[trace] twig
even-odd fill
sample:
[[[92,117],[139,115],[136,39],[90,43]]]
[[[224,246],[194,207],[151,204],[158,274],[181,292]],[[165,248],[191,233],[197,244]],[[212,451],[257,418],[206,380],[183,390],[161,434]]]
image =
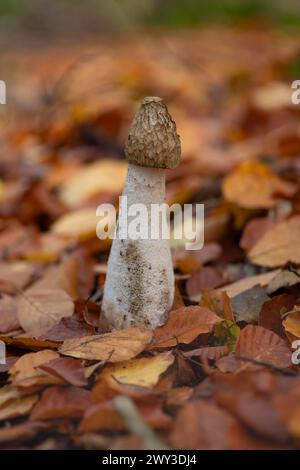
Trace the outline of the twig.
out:
[[[239,355],[235,355],[236,359],[251,363],[255,365],[260,365],[264,367],[268,368],[274,371],[279,372],[286,375],[296,376],[300,374],[296,371],[292,369],[282,368],[275,365],[266,361],[261,361],[251,358],[244,356]]]
[[[129,397],[123,396],[119,396],[114,399],[115,406],[118,412],[123,419],[128,429],[134,434],[142,440],[143,444],[145,450],[168,450],[168,448],[157,436],[149,426],[145,423],[144,419],[141,415],[134,403]]]

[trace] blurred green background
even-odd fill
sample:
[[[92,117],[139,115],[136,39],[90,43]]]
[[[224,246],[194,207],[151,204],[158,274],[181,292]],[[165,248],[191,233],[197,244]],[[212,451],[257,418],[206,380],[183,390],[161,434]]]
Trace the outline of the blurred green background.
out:
[[[263,23],[279,25],[284,28],[299,28],[300,22],[300,5],[299,0],[211,0],[206,2],[202,0],[52,0],[0,0],[0,31],[2,35],[18,32],[63,35],[73,31],[84,31],[89,33],[127,30],[150,26],[158,26],[174,28],[188,27],[200,24],[212,22],[233,23],[258,21]]]

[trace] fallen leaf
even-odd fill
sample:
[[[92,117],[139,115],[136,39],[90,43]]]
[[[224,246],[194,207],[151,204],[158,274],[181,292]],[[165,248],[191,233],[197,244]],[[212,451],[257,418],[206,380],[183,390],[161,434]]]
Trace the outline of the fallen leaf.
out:
[[[249,221],[246,226],[243,232],[240,242],[240,247],[245,250],[249,251],[267,231],[272,229],[275,225],[273,221],[267,218],[254,218]]]
[[[54,384],[60,381],[55,377],[50,375],[45,372],[38,369],[38,365],[39,366],[59,357],[58,353],[54,351],[50,350],[43,350],[38,352],[25,354],[16,361],[10,369],[10,374],[12,382],[17,387],[26,388],[48,384]]]
[[[300,223],[300,215],[296,215],[277,224],[270,230],[265,233],[249,252],[249,258],[254,263],[262,266],[273,267],[282,266],[289,262],[300,263],[300,247],[299,243]]]
[[[113,401],[98,403],[89,407],[86,412],[80,424],[80,431],[86,433],[86,432],[103,431],[126,431],[126,425],[116,409]],[[160,405],[149,403],[135,403],[138,409],[147,424],[155,428],[162,429],[168,427],[171,422],[171,418],[163,412]]]
[[[29,414],[32,408],[38,400],[38,395],[27,396],[21,397],[13,401],[5,406],[0,408],[0,421],[10,419]]]
[[[287,312],[292,310],[293,306],[300,303],[300,297],[296,295],[283,294],[274,297],[263,304],[259,316],[259,325],[274,332],[279,336],[285,338],[284,329],[282,323],[283,317],[281,316]]]
[[[112,362],[117,362],[130,359],[134,357],[144,350],[145,346],[148,344],[152,337],[152,333],[148,330],[144,330],[138,327],[134,327],[100,335],[88,336],[76,339],[69,339],[64,341],[63,345],[59,349],[62,354],[78,358],[94,360],[100,360]]]
[[[17,304],[16,299],[7,295],[3,294],[0,300],[0,333],[6,333],[10,331],[17,330],[20,326],[17,316]]]
[[[68,179],[60,188],[60,199],[66,204],[70,206],[74,206],[84,202],[85,201],[96,194],[102,192],[109,192],[113,194],[119,194],[123,188],[127,170],[127,166],[125,162],[116,161],[104,159],[87,165]]]
[[[281,288],[290,287],[300,283],[300,270],[294,269],[296,270],[283,269],[285,270],[282,270],[278,271],[274,278],[272,279],[267,288],[267,292],[268,294],[272,294]]]
[[[291,311],[290,311],[288,315],[282,323],[284,328],[286,332],[290,333],[296,338],[300,338],[300,313],[299,306],[298,308]]]
[[[275,277],[281,270],[274,270],[269,272],[253,276],[250,276],[235,282],[224,286],[217,290],[225,291],[230,298],[234,297],[248,289],[252,288],[256,285],[259,285],[263,287],[267,286]],[[267,289],[267,293],[271,293],[268,291]]]
[[[203,360],[211,360],[215,361],[228,354],[228,348],[225,344],[225,346],[217,346],[205,347],[196,349],[189,351],[183,353],[185,357],[198,357]]]
[[[28,332],[42,331],[48,329],[60,321],[62,318],[72,316],[74,309],[74,304],[71,298],[64,290],[54,289],[40,290],[35,288],[25,291],[19,299],[18,304],[18,319],[23,329]]]
[[[231,303],[230,299],[226,292],[218,290],[203,289],[201,297],[200,306],[205,307],[216,313],[220,317],[233,323],[235,321]]]
[[[0,444],[9,443],[18,443],[29,440],[33,438],[40,432],[44,431],[48,427],[47,423],[37,422],[31,422],[27,421],[23,423],[10,426],[5,426],[0,429]]]
[[[9,384],[10,385],[4,385],[0,390],[0,408],[1,408],[8,403],[12,402],[20,398],[21,397],[21,393],[19,389],[18,388],[14,386]]]
[[[63,215],[58,219],[54,223],[51,228],[53,233],[62,237],[70,238],[75,239],[81,241],[85,241],[96,237],[96,228],[99,221],[99,216],[96,216],[96,207],[94,208],[88,208],[78,209],[67,213]],[[108,219],[111,227],[115,221],[113,217],[113,213],[110,214],[111,219]]]
[[[87,385],[84,368],[80,361],[72,358],[63,357],[59,357],[43,364],[37,367],[42,370],[61,379],[65,382],[75,386],[81,387]]]
[[[119,363],[108,367],[100,374],[99,378],[110,382],[112,387],[115,381],[122,384],[128,384],[143,387],[154,387],[158,381],[160,376],[174,361],[174,357],[171,352],[165,352],[155,356],[142,358]]]
[[[239,294],[231,299],[231,304],[235,315],[236,321],[244,321],[248,323],[257,322],[262,305],[269,299],[265,291],[261,286],[257,285]]]
[[[231,448],[231,432],[235,424],[235,419],[229,413],[215,405],[210,403],[199,401],[195,401],[185,405],[179,412],[176,418],[173,429],[171,433],[171,445],[176,449],[190,449],[227,450]]]
[[[274,366],[281,368],[286,368],[291,366],[291,351],[286,342],[273,332],[260,326],[251,325],[247,325],[241,332],[238,338],[235,350],[236,355],[257,361],[266,362]],[[244,362],[240,369],[251,369],[259,367],[248,362]]]
[[[213,267],[207,266],[196,272],[192,274],[192,275],[188,280],[186,284],[186,292],[190,299],[194,301],[199,302],[201,295],[201,289],[213,289],[218,287],[224,284],[224,279],[223,275],[220,271]]]
[[[288,183],[281,179],[276,175],[272,173],[268,166],[261,163],[249,161],[243,163],[227,176],[223,183],[223,193],[226,200],[246,209],[268,209],[275,206],[278,195],[288,197],[292,197],[296,191],[296,187],[292,184]]]
[[[201,334],[208,333],[213,330],[213,326],[221,320],[216,314],[207,308],[195,306],[191,306],[189,307],[182,307],[171,312],[167,321],[162,327],[159,327],[154,330],[152,343],[149,345],[147,349],[169,348],[175,346],[179,343],[183,343],[187,344],[192,342],[195,338]]]
[[[70,417],[73,418],[77,418],[81,417],[90,404],[90,392],[82,388],[71,386],[54,386],[56,387],[51,387],[44,391],[39,401],[32,410],[30,417],[31,420],[45,420]]]

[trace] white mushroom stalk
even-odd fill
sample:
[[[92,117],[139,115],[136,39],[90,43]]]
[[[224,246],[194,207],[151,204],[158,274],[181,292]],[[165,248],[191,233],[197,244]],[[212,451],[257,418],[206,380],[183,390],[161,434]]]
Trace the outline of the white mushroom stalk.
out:
[[[125,153],[129,163],[127,179],[122,196],[126,196],[127,210],[135,204],[143,204],[145,211],[142,216],[139,231],[144,234],[147,229],[148,237],[139,239],[121,236],[118,226],[117,235],[113,242],[108,263],[108,269],[102,305],[102,310],[109,322],[116,328],[123,328],[132,325],[142,325],[150,328],[154,328],[164,323],[174,300],[174,276],[169,239],[164,239],[160,229],[158,239],[151,238],[151,224],[156,223],[157,219],[152,220],[152,210],[153,204],[162,205],[165,200],[165,169],[177,166],[180,161],[180,141],[176,131],[176,126],[162,100],[156,97],[147,97],[143,101],[130,129],[125,149]],[[131,221],[132,216],[128,220],[129,225]],[[162,217],[167,217],[165,212]]]

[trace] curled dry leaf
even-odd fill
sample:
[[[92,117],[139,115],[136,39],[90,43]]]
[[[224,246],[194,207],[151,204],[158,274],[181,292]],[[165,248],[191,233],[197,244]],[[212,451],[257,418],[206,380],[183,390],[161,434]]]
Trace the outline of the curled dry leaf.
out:
[[[72,316],[74,309],[74,304],[71,298],[64,290],[58,289],[46,289],[42,290],[34,288],[26,291],[19,299],[18,304],[18,319],[23,329],[28,332],[45,331],[60,321],[62,318]]]
[[[289,262],[300,263],[300,246],[299,242],[300,224],[300,215],[296,215],[275,225],[272,229],[268,230],[249,252],[249,258],[254,263],[262,266],[273,267],[282,266]]]
[[[154,387],[158,381],[160,376],[174,361],[174,355],[170,352],[166,352],[155,356],[130,360],[105,368],[103,372],[100,374],[99,378],[106,380],[108,380],[112,387],[116,381],[122,384],[128,384],[143,387]]]
[[[155,328],[152,342],[147,349],[169,348],[175,346],[179,343],[183,343],[188,344],[201,334],[208,333],[212,330],[215,324],[221,321],[220,317],[210,310],[204,307],[192,306],[188,307],[184,307],[171,311],[167,322],[161,327]]]
[[[67,339],[60,348],[60,352],[65,355],[83,359],[96,360],[100,360],[112,362],[117,362],[130,359],[142,352],[150,341],[152,337],[151,331],[136,327],[110,332],[100,335],[88,336],[76,339]]]
[[[25,354],[16,361],[10,369],[10,375],[12,383],[16,386],[23,388],[38,386],[48,384],[54,384],[59,382],[59,379],[37,368],[46,363],[59,357],[58,353],[54,351],[46,349],[38,352]]]

